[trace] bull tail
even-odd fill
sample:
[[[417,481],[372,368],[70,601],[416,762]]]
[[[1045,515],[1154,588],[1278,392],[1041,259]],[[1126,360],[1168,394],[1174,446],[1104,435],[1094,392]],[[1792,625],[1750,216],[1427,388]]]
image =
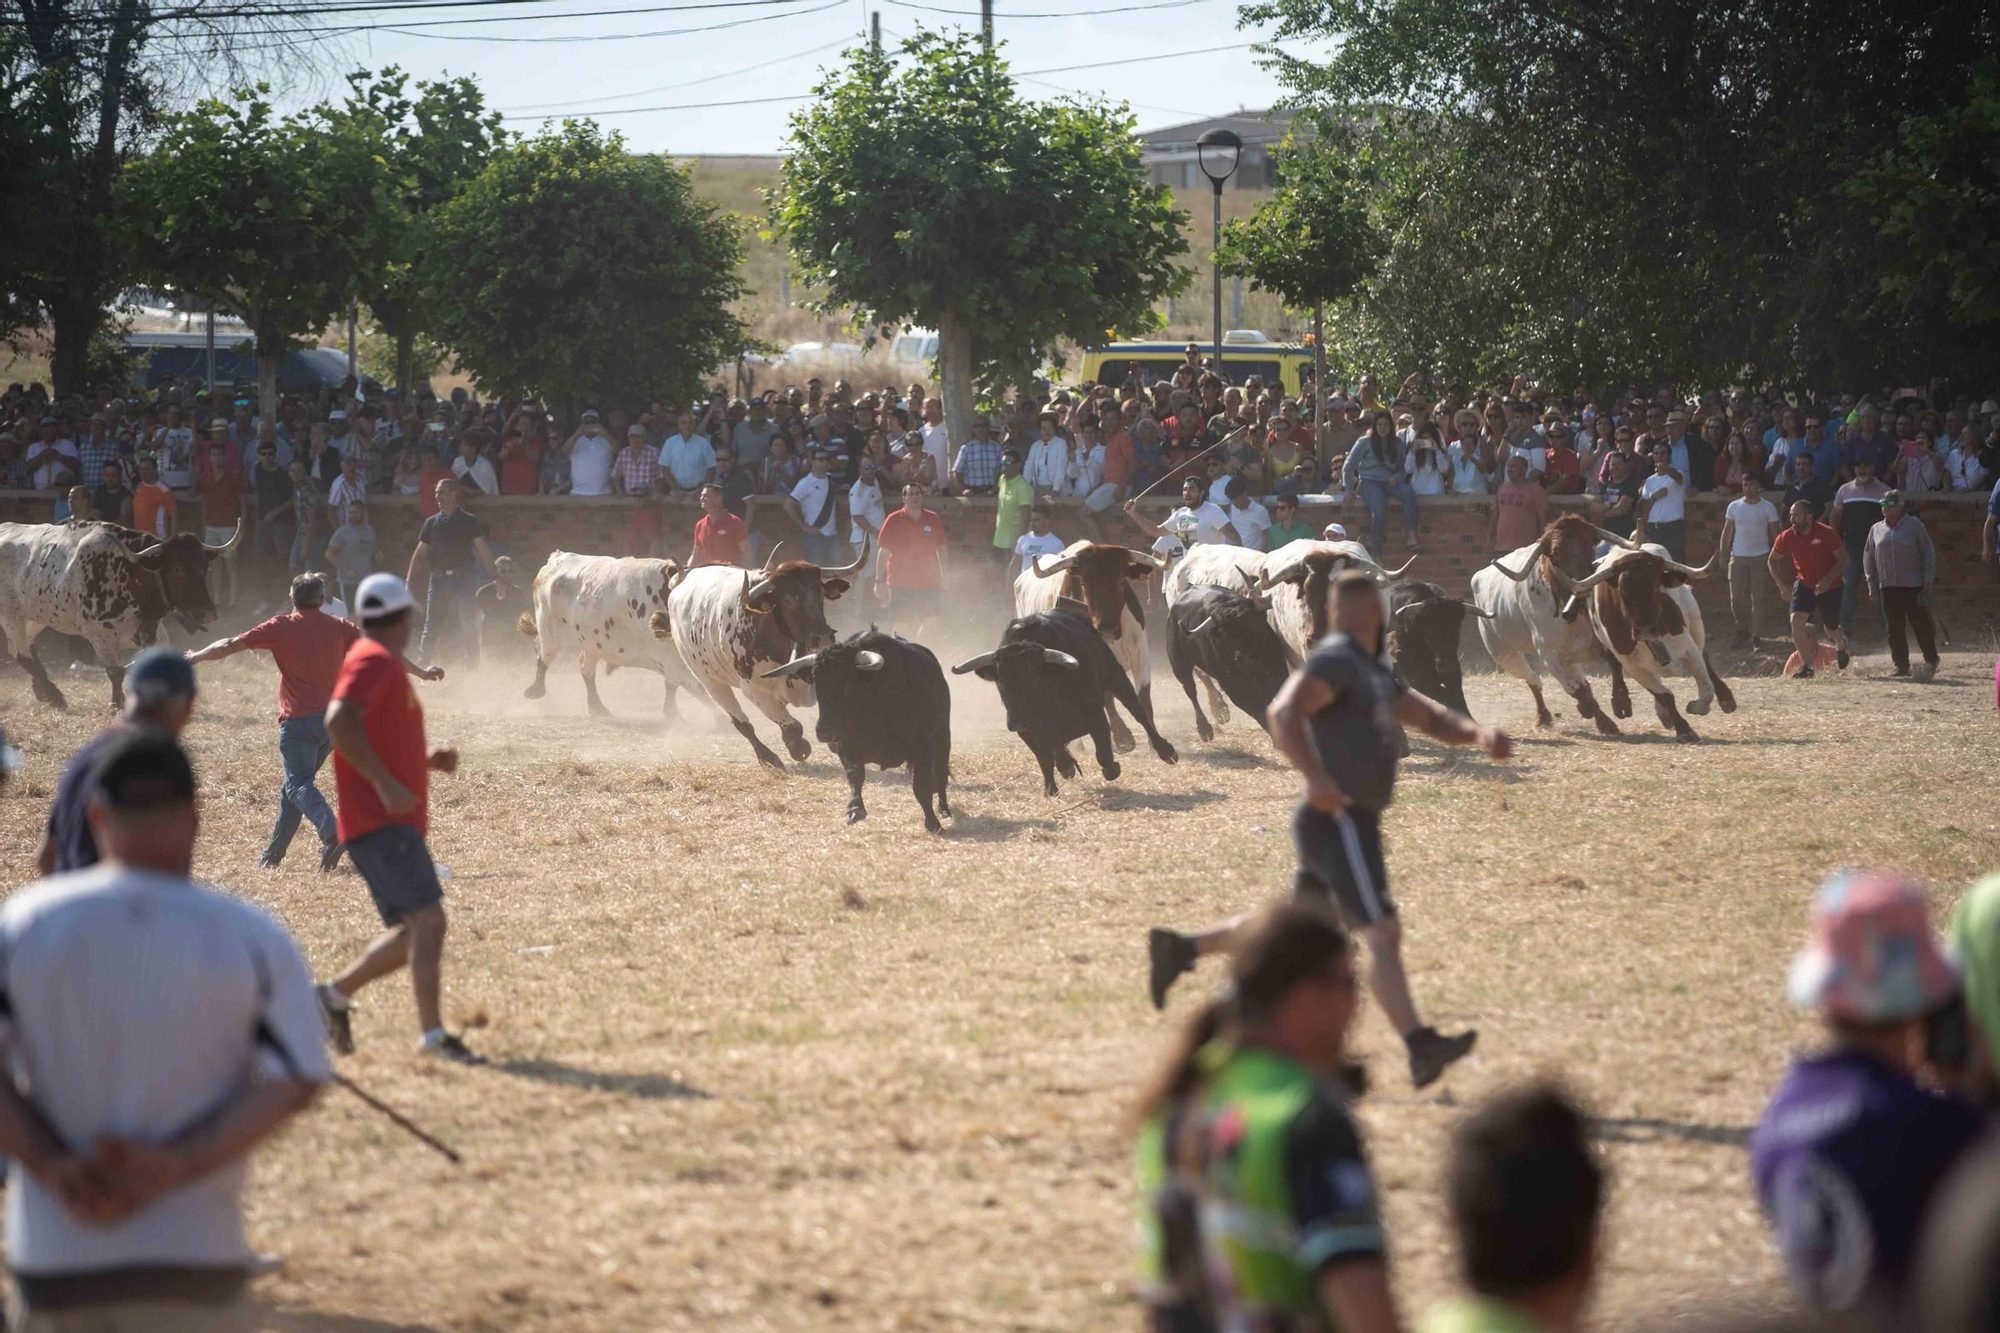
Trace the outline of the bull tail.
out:
[[[654,637],[660,639],[671,639],[671,626],[667,611],[661,610],[653,613],[649,619],[648,623]]]
[[[522,612],[517,621],[517,629],[520,634],[530,637],[538,637],[538,629],[535,617],[532,613]]]

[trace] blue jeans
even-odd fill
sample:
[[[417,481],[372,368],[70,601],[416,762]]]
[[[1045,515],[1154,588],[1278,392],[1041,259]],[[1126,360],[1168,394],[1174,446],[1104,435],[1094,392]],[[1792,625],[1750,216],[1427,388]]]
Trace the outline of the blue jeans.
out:
[[[1841,594],[1840,628],[1844,634],[1852,634],[1859,589],[1863,581],[1865,543],[1846,543],[1845,547],[1847,559],[1846,573]]]
[[[1371,554],[1379,556],[1383,547],[1383,527],[1386,517],[1388,497],[1393,494],[1400,500],[1407,532],[1414,534],[1418,526],[1416,494],[1407,479],[1390,482],[1364,480],[1359,481],[1358,488],[1369,516],[1369,531],[1364,544]]]
[[[278,816],[262,859],[274,865],[282,860],[303,817],[311,821],[323,845],[330,846],[337,841],[335,814],[315,785],[316,774],[332,754],[322,712],[282,720],[279,725],[279,749],[284,775]]]
[[[465,662],[473,667],[479,664],[479,644],[474,596],[478,585],[475,570],[453,572],[432,572],[428,583],[423,634],[419,644],[418,655],[430,663],[439,660],[447,642],[456,641]]]

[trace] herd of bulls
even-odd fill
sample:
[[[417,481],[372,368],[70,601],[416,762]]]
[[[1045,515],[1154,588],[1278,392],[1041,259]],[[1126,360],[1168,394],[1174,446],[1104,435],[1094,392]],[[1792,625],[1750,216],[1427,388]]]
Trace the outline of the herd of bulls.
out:
[[[1210,740],[1233,706],[1258,723],[1281,684],[1327,630],[1327,589],[1343,569],[1368,569],[1385,588],[1390,662],[1413,688],[1465,713],[1458,645],[1468,612],[1495,662],[1529,686],[1541,725],[1551,725],[1540,674],[1552,673],[1604,734],[1619,730],[1596,701],[1583,668],[1594,658],[1610,667],[1613,715],[1631,716],[1627,677],[1652,694],[1660,720],[1684,741],[1696,739],[1664,678],[1671,671],[1693,676],[1699,691],[1688,712],[1733,711],[1736,701],[1708,658],[1702,616],[1688,583],[1714,575],[1721,555],[1697,569],[1567,515],[1551,524],[1537,543],[1500,557],[1473,577],[1469,601],[1380,566],[1358,542],[1298,540],[1273,552],[1200,545],[1174,564],[1121,546],[1083,541],[1028,565],[1015,581],[1013,619],[995,647],[951,668],[995,684],[1010,729],[1034,752],[1048,795],[1079,770],[1068,746],[1087,736],[1106,779],[1120,775],[1116,754],[1136,748],[1121,712],[1136,722],[1161,760],[1178,760],[1154,722],[1144,583],[1163,571],[1168,665],[1193,704],[1199,737]],[[950,693],[944,670],[927,647],[874,630],[838,642],[825,614],[869,556],[835,569],[772,554],[761,571],[716,565],[684,571],[674,561],[553,553],[539,572],[521,630],[536,639],[536,676],[526,695],[540,698],[551,660],[575,652],[592,711],[604,711],[593,679],[599,661],[662,674],[670,715],[677,690],[700,691],[726,714],[765,765],[783,765],[750,724],[738,692],[773,724],[795,762],[811,752],[792,707],[818,705],[816,736],[839,757],[850,782],[849,822],[864,818],[864,767],[908,767],[929,830],[949,811]],[[0,628],[43,701],[60,706],[63,699],[33,653],[34,634],[45,627],[89,640],[117,691],[122,664],[174,613],[192,631],[216,614],[205,585],[208,562],[227,551],[182,534],[163,544],[112,524],[0,525]]]

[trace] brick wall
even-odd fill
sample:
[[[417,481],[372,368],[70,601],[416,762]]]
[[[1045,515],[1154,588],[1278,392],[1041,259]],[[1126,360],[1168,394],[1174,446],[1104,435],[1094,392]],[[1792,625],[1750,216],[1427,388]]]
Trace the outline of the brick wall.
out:
[[[470,507],[488,523],[493,542],[533,571],[553,549],[611,555],[632,554],[634,501],[620,498],[489,497]],[[2000,579],[1979,560],[1980,532],[1986,515],[1983,495],[1913,496],[1912,509],[1924,521],[1938,547],[1941,569],[1935,604],[1966,643],[1964,625],[2000,625]],[[1490,502],[1482,498],[1446,496],[1421,501],[1419,535],[1425,551],[1410,573],[1462,593],[1472,574],[1488,557],[1484,545],[1491,518]],[[989,556],[995,506],[991,499],[944,497],[929,501],[944,516],[950,541],[953,585],[985,612],[1006,606],[1007,594]],[[400,570],[407,562],[419,521],[414,497],[380,497],[371,508],[384,566]],[[1712,552],[1726,500],[1703,496],[1688,500],[1688,546],[1691,562],[1701,562]],[[659,503],[662,554],[685,558],[700,510],[692,501]],[[52,494],[0,490],[0,522],[46,522],[54,512]],[[1367,516],[1357,501],[1353,507],[1306,506],[1301,520],[1315,527],[1340,520],[1357,540],[1365,534]],[[767,538],[795,531],[776,501],[753,501],[755,523]],[[1391,506],[1384,560],[1399,565],[1407,555],[1398,510]],[[1717,579],[1699,587],[1699,598],[1710,616],[1727,616],[1727,585]],[[1116,513],[1105,522],[1106,538],[1144,547],[1148,541]],[[1058,509],[1054,530],[1067,540],[1080,536],[1073,505]],[[1160,522],[1174,506],[1170,499],[1149,497],[1140,504],[1149,521]],[[183,528],[200,524],[199,501],[189,501],[179,511]],[[1877,633],[1877,617],[1864,613],[1856,624],[1868,634]],[[1575,497],[1554,500],[1557,511],[1583,506]]]

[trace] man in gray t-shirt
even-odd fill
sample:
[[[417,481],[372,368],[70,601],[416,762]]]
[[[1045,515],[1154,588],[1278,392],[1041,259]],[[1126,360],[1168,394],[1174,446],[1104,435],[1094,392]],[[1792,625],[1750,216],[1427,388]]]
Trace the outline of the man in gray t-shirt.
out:
[[[1405,1040],[1413,1085],[1424,1088],[1473,1048],[1475,1031],[1446,1036],[1420,1022],[1401,961],[1399,918],[1389,890],[1379,819],[1393,798],[1400,743],[1398,722],[1449,745],[1477,745],[1497,761],[1511,754],[1510,739],[1407,688],[1382,660],[1388,619],[1384,598],[1371,574],[1356,569],[1339,576],[1328,596],[1332,629],[1279,691],[1267,718],[1273,742],[1304,779],[1303,797],[1292,822],[1298,862],[1293,893],[1328,899],[1348,928],[1369,940],[1369,985],[1390,1022]],[[1167,987],[1200,956],[1228,947],[1237,923],[1191,936],[1156,928],[1150,936],[1152,994],[1162,1007]]]

